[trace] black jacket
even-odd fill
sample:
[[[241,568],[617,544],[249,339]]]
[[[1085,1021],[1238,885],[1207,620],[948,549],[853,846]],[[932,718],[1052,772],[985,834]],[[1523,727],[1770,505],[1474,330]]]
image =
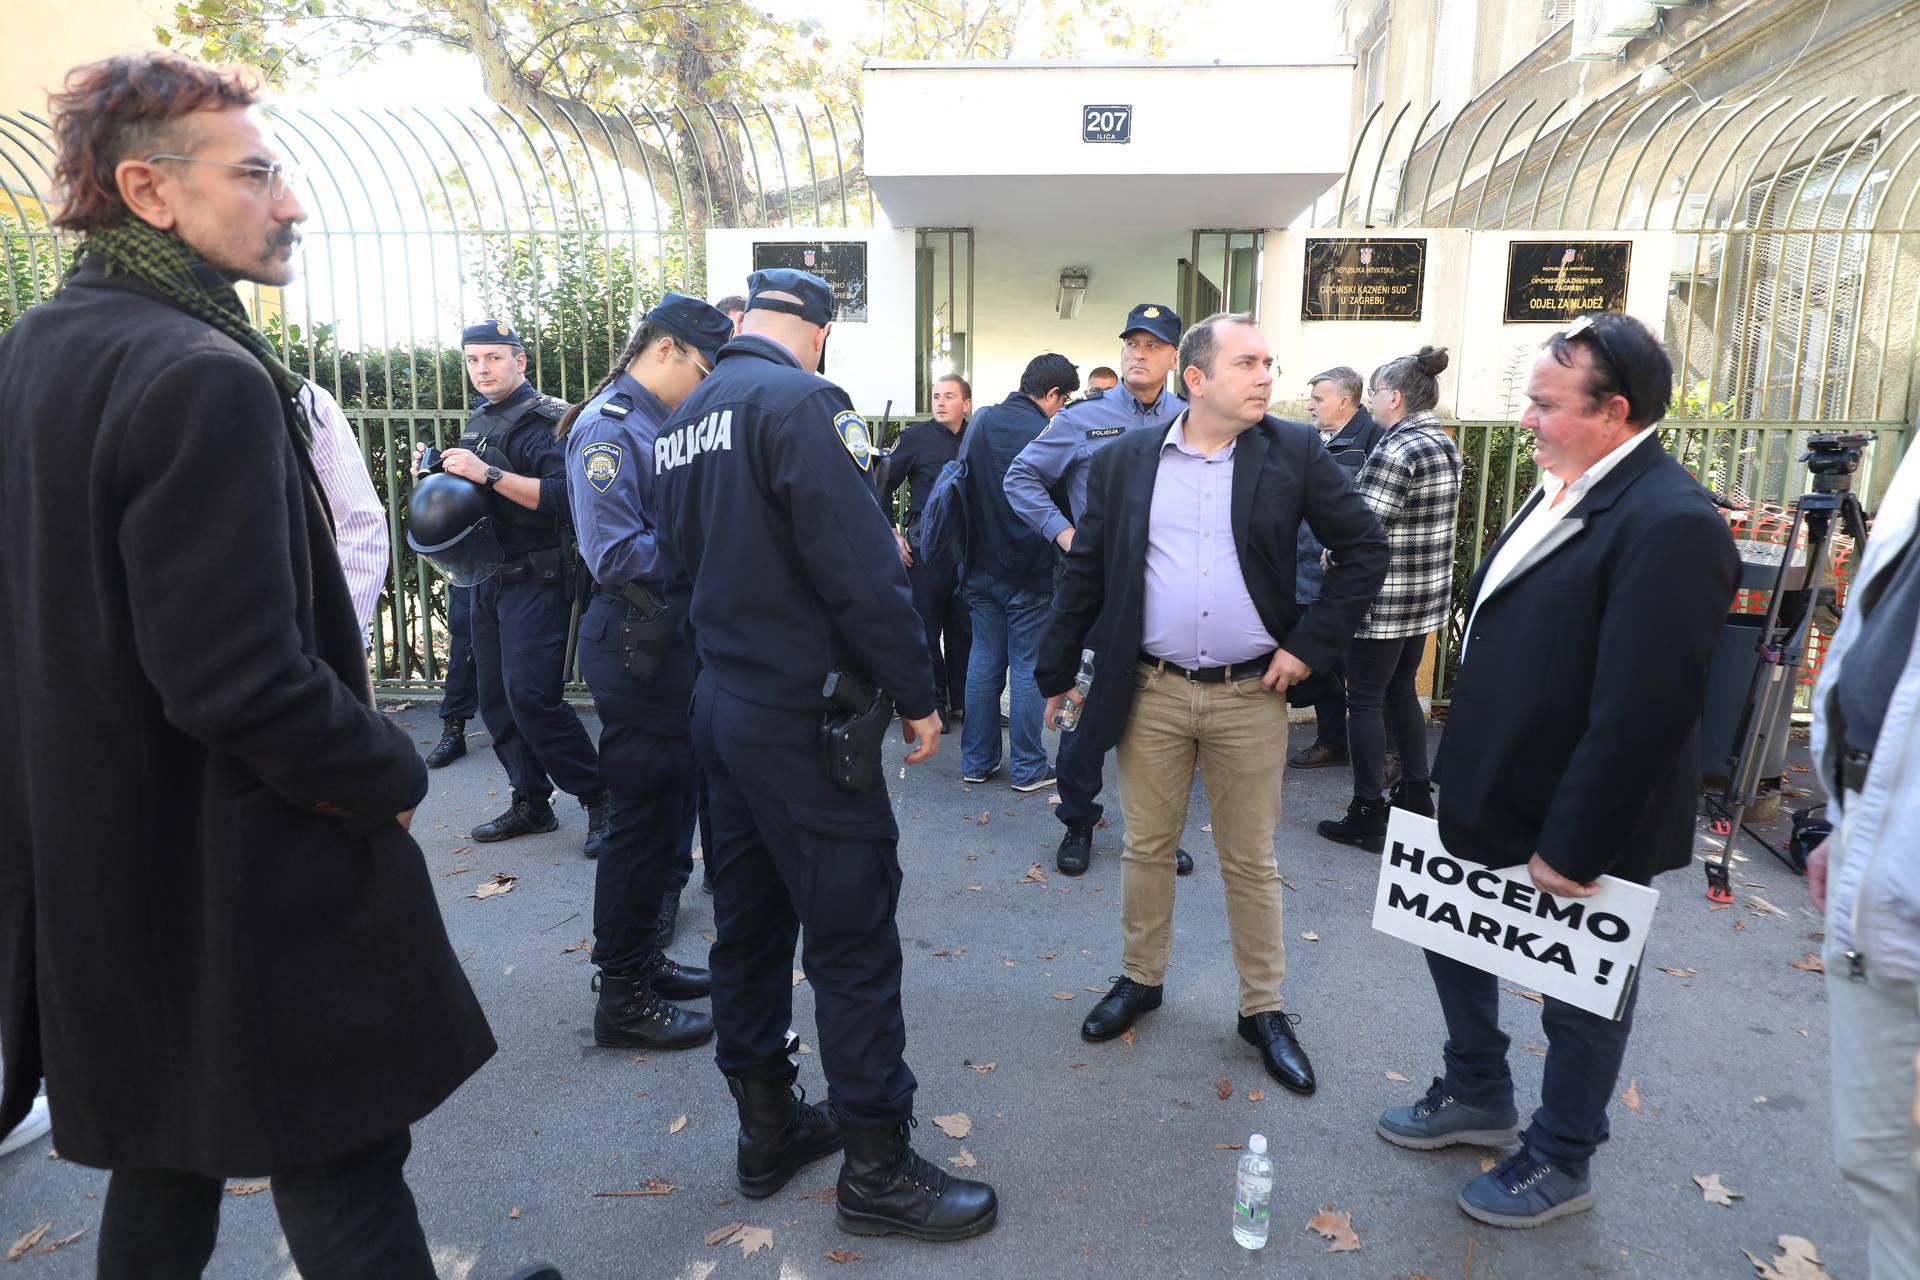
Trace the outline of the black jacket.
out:
[[[1351,485],[1362,466],[1387,432],[1373,420],[1366,407],[1359,407],[1349,421],[1332,437],[1325,441],[1326,448]],[[1297,548],[1297,594],[1301,605],[1310,604],[1316,599],[1324,571],[1320,563],[1322,545],[1304,525],[1301,530]]]
[[[1387,574],[1388,546],[1384,533],[1311,427],[1268,416],[1240,436],[1235,446],[1230,514],[1243,580],[1267,631],[1284,648],[1317,672],[1326,670],[1343,651]],[[1082,646],[1096,651],[1096,677],[1079,732],[1093,732],[1103,751],[1119,740],[1130,712],[1134,681],[1112,675],[1130,670],[1140,650],[1147,546],[1152,495],[1168,427],[1133,430],[1095,454],[1089,475],[1087,506],[1068,553],[1036,667],[1040,693],[1050,697],[1074,686]],[[1296,535],[1303,520],[1335,554],[1319,600],[1309,607],[1296,604]]]
[[[426,770],[407,734],[375,712],[358,628],[309,459],[284,424],[275,389],[256,359],[226,337],[91,259],[59,296],[28,311],[0,340],[0,705],[0,1044],[6,1056],[0,1131],[21,1118],[45,1073],[60,1153],[88,1165],[267,1175],[339,1156],[421,1120],[487,1059],[495,1045],[444,929],[432,880],[417,845],[393,819],[427,793]]]
[[[1006,472],[1022,450],[1046,429],[1050,420],[1031,397],[1015,391],[1002,402],[976,413],[969,425],[961,448],[968,464],[969,557],[965,567],[968,576],[979,575],[1028,591],[1047,592],[1052,587],[1056,558],[1054,545],[1033,530],[1013,511],[1004,491]]]
[[[911,532],[918,523],[935,481],[944,465],[958,456],[963,434],[951,431],[937,421],[930,419],[905,427],[887,457],[883,489],[888,508],[902,484],[911,484],[907,507],[899,514],[902,527]]]
[[[1556,871],[1584,884],[1605,873],[1642,883],[1689,862],[1700,778],[1699,730],[1709,666],[1734,590],[1740,564],[1725,523],[1703,490],[1653,436],[1620,461],[1477,608],[1437,756],[1438,818],[1443,839],[1452,853],[1497,867],[1522,865],[1537,851]],[[1469,589],[1468,601],[1477,600],[1488,565],[1540,496],[1537,492],[1486,556]]]

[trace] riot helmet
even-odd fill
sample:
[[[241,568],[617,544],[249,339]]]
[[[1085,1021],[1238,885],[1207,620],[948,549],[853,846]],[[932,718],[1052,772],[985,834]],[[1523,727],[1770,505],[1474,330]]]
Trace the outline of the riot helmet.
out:
[[[494,575],[506,558],[495,527],[493,502],[486,489],[460,477],[436,471],[421,476],[409,501],[407,543],[411,549],[427,557],[455,586],[472,586]]]

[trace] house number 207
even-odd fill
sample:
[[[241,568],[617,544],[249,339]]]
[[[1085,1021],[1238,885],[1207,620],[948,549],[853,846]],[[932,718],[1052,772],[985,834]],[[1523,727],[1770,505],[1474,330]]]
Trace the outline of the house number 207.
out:
[[[1101,104],[1083,107],[1083,142],[1126,143],[1130,141],[1132,109],[1129,105]]]

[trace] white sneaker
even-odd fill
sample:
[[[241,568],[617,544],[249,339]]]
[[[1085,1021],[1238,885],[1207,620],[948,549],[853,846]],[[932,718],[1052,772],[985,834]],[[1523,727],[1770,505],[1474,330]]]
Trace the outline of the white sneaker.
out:
[[[33,1143],[50,1131],[51,1123],[47,1097],[41,1096],[35,1099],[27,1116],[8,1134],[0,1142],[0,1157],[4,1157]]]

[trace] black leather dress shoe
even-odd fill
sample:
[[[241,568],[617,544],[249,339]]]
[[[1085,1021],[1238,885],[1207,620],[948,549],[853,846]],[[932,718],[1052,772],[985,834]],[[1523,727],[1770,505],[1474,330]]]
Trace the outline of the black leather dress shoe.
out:
[[[656,995],[673,1000],[697,999],[711,994],[711,976],[707,969],[681,964],[657,950],[650,968],[651,988]]]
[[[1092,825],[1085,823],[1071,823],[1057,848],[1056,865],[1061,875],[1078,876],[1085,873],[1090,863],[1092,831]]]
[[[1093,1042],[1102,1042],[1119,1036],[1132,1027],[1141,1015],[1160,1008],[1163,997],[1163,986],[1148,986],[1123,976],[1114,979],[1114,985],[1083,1021],[1081,1032],[1083,1039]]]
[[[1293,1027],[1298,1018],[1276,1010],[1238,1018],[1238,1030],[1240,1038],[1258,1049],[1265,1068],[1276,1081],[1289,1090],[1304,1095],[1313,1094],[1317,1085],[1312,1065],[1296,1037]]]
[[[1193,872],[1194,864],[1191,854],[1183,848],[1176,850],[1176,873],[1180,876],[1188,876]]]

